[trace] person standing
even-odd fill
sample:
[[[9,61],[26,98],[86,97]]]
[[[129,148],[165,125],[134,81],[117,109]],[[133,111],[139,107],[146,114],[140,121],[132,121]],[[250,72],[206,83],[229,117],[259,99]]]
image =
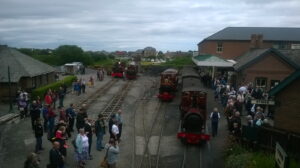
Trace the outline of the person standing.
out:
[[[76,121],[76,125],[78,132],[80,128],[84,128],[85,124],[85,118],[86,118],[88,117],[86,112],[84,112],[83,108],[80,108],[79,111],[78,115],[77,113]]]
[[[110,137],[111,139],[113,136],[112,131],[112,127],[114,123],[114,122],[116,119],[115,114],[111,114],[108,125]]]
[[[79,167],[83,167],[86,163],[84,162],[89,159],[88,154],[89,143],[88,142],[88,137],[86,135],[84,128],[80,128],[79,131],[79,133],[76,138],[75,142],[76,146],[76,150],[75,155],[76,153],[76,159],[78,163]]]
[[[85,129],[87,137],[88,137],[89,148],[88,149],[89,159],[92,159],[91,150],[92,143],[93,131],[91,121],[90,119],[86,118],[85,121],[84,129]]]
[[[31,121],[32,128],[34,131],[34,126],[38,118],[40,118],[40,108],[36,101],[34,100],[31,105],[30,107],[30,111]]]
[[[119,131],[118,137],[117,137],[119,141],[121,136],[122,130],[122,126],[123,122],[122,115],[122,111],[123,110],[119,109],[116,115],[116,119]]]
[[[103,146],[102,143],[103,137],[105,134],[105,123],[104,118],[102,114],[100,114],[99,113],[98,118],[95,123],[95,132],[97,139],[96,149],[99,151],[100,151],[105,148]]]
[[[220,117],[220,113],[219,113],[217,108],[216,107],[212,110],[214,111],[210,114],[211,123],[212,131],[212,136],[216,136],[218,132],[218,124]]]
[[[116,164],[118,159],[119,151],[118,141],[114,140],[115,139],[110,139],[109,143],[107,147],[107,161],[109,165],[109,168],[116,168]]]
[[[81,87],[83,95],[85,93],[86,85],[86,81],[83,79],[81,83]]]
[[[110,138],[113,138],[115,140],[120,140],[118,139],[119,135],[119,129],[117,123],[116,119],[115,121],[114,119],[114,124],[112,126],[112,131],[111,129],[112,134]]]
[[[48,166],[46,167],[55,168],[64,168],[64,156],[60,153],[59,149],[60,147],[60,143],[56,141],[53,142],[53,148],[50,150],[49,155],[49,160],[50,162]]]
[[[54,129],[55,119],[56,115],[53,109],[49,106],[48,107],[48,111],[47,115],[48,121],[48,139],[50,139],[54,137]]]
[[[65,94],[65,92],[62,86],[59,88],[58,94],[59,104],[59,108],[64,107],[63,103]]]
[[[74,106],[73,108],[74,105],[71,103],[69,108],[66,109],[66,115],[68,119],[69,123],[69,128],[71,132],[75,131],[73,129],[75,120],[76,114],[74,110]]]
[[[43,132],[43,128],[41,119],[37,119],[34,129],[35,136],[36,138],[36,142],[35,153],[39,153],[40,150],[43,150],[42,143]]]
[[[40,165],[40,162],[37,154],[35,153],[30,153],[27,157],[27,158],[24,164],[24,168],[40,168],[39,163]]]

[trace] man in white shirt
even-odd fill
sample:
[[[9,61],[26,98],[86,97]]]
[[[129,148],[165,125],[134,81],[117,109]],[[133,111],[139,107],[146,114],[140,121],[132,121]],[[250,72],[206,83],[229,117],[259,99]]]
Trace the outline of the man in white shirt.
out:
[[[119,129],[117,125],[117,121],[114,121],[114,124],[112,126],[112,131],[113,137],[111,138],[115,138],[113,139],[118,140]]]
[[[218,124],[220,117],[220,113],[218,112],[218,108],[215,107],[213,110],[213,111],[210,115],[212,130],[212,136],[216,136],[218,131]]]

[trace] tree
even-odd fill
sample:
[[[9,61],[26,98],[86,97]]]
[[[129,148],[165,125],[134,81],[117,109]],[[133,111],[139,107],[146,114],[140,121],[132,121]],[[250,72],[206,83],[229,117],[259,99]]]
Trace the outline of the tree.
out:
[[[59,46],[55,51],[55,54],[58,58],[59,56],[60,63],[63,64],[70,62],[80,62],[87,63],[85,58],[84,51],[79,47],[75,45],[61,45],[63,46]]]

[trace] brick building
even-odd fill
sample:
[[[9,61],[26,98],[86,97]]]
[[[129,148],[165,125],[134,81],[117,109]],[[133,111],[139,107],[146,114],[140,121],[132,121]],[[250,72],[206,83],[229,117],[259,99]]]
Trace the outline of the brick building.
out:
[[[261,88],[265,90],[268,90],[276,85],[281,81],[291,74],[297,69],[299,68],[299,62],[292,61],[291,59],[278,50],[273,48],[266,49],[256,49],[250,50],[240,57],[236,58],[237,63],[233,66],[236,73],[236,80],[231,82],[234,83],[238,86],[245,85],[243,84],[253,83],[255,87]]]
[[[269,93],[269,95],[275,98],[276,106],[275,104],[274,123],[274,127],[280,128],[286,130],[290,132],[300,133],[300,110],[299,112],[300,106],[300,95],[299,97],[300,89],[300,70],[297,70],[278,85],[272,89]]]
[[[247,52],[251,49],[256,48],[270,48],[281,49],[300,49],[300,28],[293,28],[259,27],[228,27],[206,38],[199,43],[198,44],[198,50],[199,54],[208,54],[217,55],[225,59],[234,59],[242,55]]]
[[[6,46],[0,46],[0,100],[4,100],[8,99],[9,91],[8,66],[10,67],[10,71],[11,91],[13,97],[19,88],[29,91],[32,89],[46,85],[55,81],[55,69],[52,67],[46,64],[34,59],[29,56],[25,55],[14,49],[10,48]]]

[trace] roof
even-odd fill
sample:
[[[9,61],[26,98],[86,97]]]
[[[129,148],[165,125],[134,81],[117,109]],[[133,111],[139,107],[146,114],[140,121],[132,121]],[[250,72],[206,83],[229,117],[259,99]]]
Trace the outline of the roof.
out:
[[[300,70],[298,70],[296,71],[286,78],[276,86],[269,91],[269,95],[272,96],[274,96],[281,91],[290,84],[294,81],[300,78]]]
[[[194,67],[187,66],[185,67],[181,70],[182,78],[189,77],[191,77],[200,78],[199,74],[192,68]]]
[[[298,67],[300,67],[300,50],[298,49],[292,49],[294,50],[290,49],[292,50],[279,50],[286,58],[290,60],[296,64],[297,64]]]
[[[268,48],[266,49],[254,49],[247,52],[243,55],[237,58],[236,61],[237,63],[233,66],[236,71],[240,71],[246,68],[256,62],[257,62],[269,53],[272,52],[274,53],[290,65],[295,68],[299,68],[299,66],[291,60],[289,59],[282,53],[280,51],[273,48]]]
[[[199,55],[192,58],[193,62],[198,66],[207,66],[224,67],[231,67],[235,64],[233,62],[225,60],[217,56],[208,54],[204,54],[206,55]]]
[[[178,72],[178,70],[170,68],[168,69],[167,69],[160,74],[177,74]]]
[[[10,68],[11,82],[17,82],[19,81],[21,77],[31,77],[52,72],[56,71],[55,70],[54,68],[44,63],[34,59],[27,55],[23,54],[15,49],[10,48],[6,46],[0,46],[0,82],[8,82],[8,65]]]
[[[286,28],[280,27],[228,27],[210,36],[203,40],[250,40],[252,34],[262,34],[263,36],[263,40],[268,41],[300,41],[300,28],[294,28],[288,27],[290,28],[284,27]]]
[[[203,86],[201,80],[198,78],[184,78],[182,85],[182,92],[189,91],[203,91]]]

